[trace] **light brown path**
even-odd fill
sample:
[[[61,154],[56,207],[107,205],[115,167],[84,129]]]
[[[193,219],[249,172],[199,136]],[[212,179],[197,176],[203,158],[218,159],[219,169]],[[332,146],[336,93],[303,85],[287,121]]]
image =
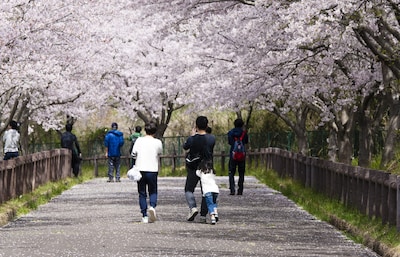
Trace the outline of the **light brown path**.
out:
[[[188,210],[184,197],[184,178],[159,178],[159,201],[157,209],[159,220],[151,224],[141,224],[136,184],[124,178],[121,183],[106,183],[104,178],[98,178],[76,186],[29,214],[0,228],[0,256],[29,256],[33,257],[92,256],[272,256],[292,257],[303,256],[350,256],[379,256],[366,248],[347,239],[333,227],[314,218],[278,192],[260,184],[254,177],[246,177],[244,196],[230,196],[227,187],[228,177],[218,177],[221,190],[219,201],[219,212],[220,220],[216,226],[185,221]],[[196,192],[197,200],[200,203],[200,194]]]

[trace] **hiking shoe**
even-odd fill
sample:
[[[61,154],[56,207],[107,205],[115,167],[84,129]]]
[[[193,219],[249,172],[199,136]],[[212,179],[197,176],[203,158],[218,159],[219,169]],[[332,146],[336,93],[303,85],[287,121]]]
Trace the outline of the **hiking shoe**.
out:
[[[211,215],[210,218],[211,216],[211,225],[215,225],[217,221],[216,222],[216,218],[215,215]]]
[[[110,178],[106,181],[109,182],[113,182],[115,181],[111,178]]]
[[[145,217],[142,217],[142,223],[148,223],[149,221],[147,216],[143,216]]]
[[[156,212],[154,208],[152,207],[151,206],[148,210],[149,216],[149,221],[151,222],[155,222],[157,219]]]
[[[191,208],[188,216],[187,221],[193,221],[194,219],[198,213],[198,209],[195,207],[193,208]]]
[[[121,182],[120,178],[118,178],[117,177],[116,182]]]
[[[200,216],[199,219],[199,223],[207,223],[207,221],[206,216]]]

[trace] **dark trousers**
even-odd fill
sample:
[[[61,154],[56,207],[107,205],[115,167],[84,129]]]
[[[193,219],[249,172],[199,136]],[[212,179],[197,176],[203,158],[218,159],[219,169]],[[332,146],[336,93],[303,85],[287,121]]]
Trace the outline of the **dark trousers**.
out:
[[[78,155],[76,154],[72,154],[72,160],[71,164],[73,173],[76,178],[79,174],[80,168],[80,161],[81,161]]]
[[[158,190],[158,186],[157,182],[158,178],[158,172],[147,172],[141,171],[142,177],[138,182],[139,203],[142,215],[147,217],[147,211],[148,207],[147,200],[147,193],[148,191],[149,201],[149,205],[154,208],[157,206]]]
[[[5,160],[7,160],[18,157],[19,155],[19,153],[17,152],[7,152],[6,154],[5,152],[4,159]]]
[[[187,176],[185,186],[185,194],[187,202],[188,202],[189,208],[197,207],[195,199],[193,194],[197,185],[200,180],[200,179],[196,174],[195,170],[192,169],[186,166],[187,170]],[[202,197],[200,213],[201,216],[206,216],[208,212],[207,205],[204,197]]]
[[[229,165],[229,182],[231,195],[235,193],[235,181],[234,177],[237,169],[239,177],[238,184],[238,189],[237,193],[240,194],[244,193],[243,192],[244,177],[245,171],[245,161],[235,161],[231,159],[230,158]]]

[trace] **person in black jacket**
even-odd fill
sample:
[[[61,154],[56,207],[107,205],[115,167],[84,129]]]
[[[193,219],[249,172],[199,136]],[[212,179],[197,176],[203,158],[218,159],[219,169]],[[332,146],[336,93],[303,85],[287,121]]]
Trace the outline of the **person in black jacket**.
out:
[[[66,131],[62,134],[61,139],[61,147],[64,148],[70,149],[72,152],[72,160],[71,165],[74,176],[77,177],[79,174],[81,156],[81,152],[79,144],[76,136],[71,132],[72,130],[72,124],[66,124],[65,129],[66,127]]]
[[[192,136],[188,137],[186,141],[183,146],[183,149],[188,151],[186,162],[187,175],[185,185],[185,196],[187,203],[189,207],[189,214],[187,218],[188,221],[193,221],[199,212],[194,195],[194,191],[200,179],[196,174],[196,171],[200,162],[195,160],[206,159],[212,161],[213,157],[213,151],[215,144],[215,137],[212,135],[205,132],[208,126],[208,121],[207,117],[203,116],[199,116],[196,120],[196,126],[192,132]],[[203,196],[201,204],[201,217],[200,222],[206,222],[205,217],[208,211],[206,203]]]
[[[236,119],[234,122],[234,128],[229,131],[227,135],[228,137],[228,142],[230,146],[229,172],[229,181],[230,195],[235,195],[235,179],[234,177],[237,169],[239,177],[238,182],[238,186],[237,195],[243,195],[243,190],[245,171],[245,160],[241,161],[237,161],[233,159],[233,151],[235,140],[237,140],[243,135],[242,143],[246,146],[249,141],[248,136],[244,128],[244,123],[242,119]]]

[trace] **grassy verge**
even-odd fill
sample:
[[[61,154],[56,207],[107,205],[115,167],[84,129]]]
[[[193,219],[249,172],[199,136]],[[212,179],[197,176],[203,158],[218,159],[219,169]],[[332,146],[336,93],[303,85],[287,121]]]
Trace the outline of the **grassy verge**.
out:
[[[50,182],[37,188],[35,191],[28,194],[22,195],[18,197],[0,205],[0,226],[4,226],[7,222],[38,208],[38,206],[46,203],[54,197],[61,194],[63,191],[67,190],[76,185],[92,178],[93,178],[93,167],[84,166],[82,169],[82,174],[79,178],[74,178],[70,177],[56,182]]]
[[[400,236],[395,227],[390,227],[387,225],[383,225],[380,219],[370,218],[368,216],[361,214],[358,210],[346,207],[338,201],[331,199],[308,188],[303,187],[302,185],[288,178],[280,178],[274,171],[258,170],[252,173],[263,183],[272,188],[279,191],[314,216],[335,226],[341,230],[350,238],[354,241],[365,245],[372,249],[379,254],[383,256],[399,256],[400,252]]]

